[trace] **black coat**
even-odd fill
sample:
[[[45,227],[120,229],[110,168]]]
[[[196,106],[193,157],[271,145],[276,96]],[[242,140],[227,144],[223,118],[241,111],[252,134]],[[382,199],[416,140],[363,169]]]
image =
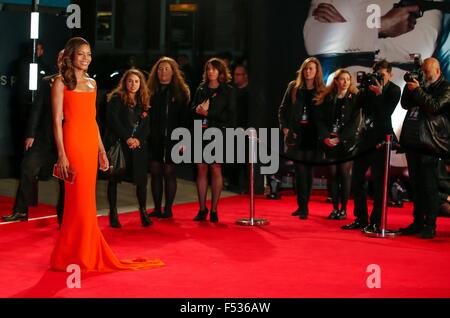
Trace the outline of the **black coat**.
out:
[[[292,104],[291,90],[293,89],[295,82],[291,82],[288,86],[278,111],[278,116],[281,131],[286,128],[289,129],[289,134],[287,143],[293,143],[297,151],[310,150],[317,150],[318,139],[315,115],[315,107],[313,104],[312,98],[316,92],[315,90],[310,91],[311,96],[311,100],[305,104],[305,94],[307,94],[306,89],[302,88],[298,89],[297,94],[296,102]],[[302,125],[298,123],[305,110],[308,112],[309,122],[310,123]],[[291,137],[294,132],[297,136],[297,138]]]
[[[51,86],[56,75],[54,75],[43,78],[36,95],[35,101],[31,107],[26,129],[25,134],[25,138],[34,138],[33,146],[31,149],[48,152],[56,152],[56,149],[53,131],[53,122],[51,96]]]
[[[194,114],[194,120],[203,119],[204,117],[196,113],[197,106],[208,99],[210,99],[210,103],[207,117],[208,123],[208,127],[224,128],[227,127],[235,127],[236,119],[236,92],[235,88],[227,84],[219,84],[216,94],[212,94],[207,84],[201,84],[197,89],[193,100],[191,109]]]
[[[317,106],[315,113],[318,132],[319,143],[326,153],[335,159],[339,159],[339,157],[350,155],[350,152],[355,143],[357,130],[360,119],[360,111],[356,108],[357,94],[348,93],[344,98],[340,111],[337,108],[337,98],[336,94],[330,94],[325,97],[323,103]],[[337,122],[337,136],[340,140],[339,153],[332,154],[334,148],[327,147],[324,143],[325,139],[330,137],[333,127]]]
[[[123,102],[118,95],[112,97],[107,106],[106,122],[106,131],[104,141],[106,151],[120,139],[125,157],[127,172],[119,181],[126,181],[141,185],[145,185],[147,181],[148,163],[148,153],[147,140],[149,133],[149,118],[148,111],[145,111],[142,105],[138,103],[135,107],[130,107]],[[125,141],[132,137],[137,138],[140,142],[140,147],[133,150],[129,148]],[[139,100],[138,95],[135,99]],[[138,124],[135,130],[135,126],[138,122]]]
[[[170,85],[159,89],[152,97],[150,103],[151,107],[149,111],[150,130],[148,147],[149,149],[149,159],[161,162],[172,162],[171,157],[171,151],[173,147],[178,141],[171,141],[171,135],[173,130],[180,127],[188,128],[192,120],[192,116],[189,107],[187,95],[183,101],[176,100],[171,91]]]
[[[356,108],[362,108],[362,120],[364,124],[360,129],[360,130],[357,142],[359,151],[368,150],[375,147],[386,140],[386,135],[391,134],[395,137],[392,125],[391,117],[400,99],[401,91],[400,87],[390,81],[386,86],[384,86],[382,94],[378,96],[368,89],[361,89],[356,103]]]

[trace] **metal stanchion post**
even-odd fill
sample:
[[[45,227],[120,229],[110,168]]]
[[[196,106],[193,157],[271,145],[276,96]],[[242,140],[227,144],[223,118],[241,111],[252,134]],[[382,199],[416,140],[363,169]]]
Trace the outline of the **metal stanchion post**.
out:
[[[388,208],[387,204],[388,198],[388,185],[390,173],[390,168],[392,145],[392,135],[386,135],[386,140],[385,144],[386,148],[385,164],[384,175],[383,200],[382,205],[382,216],[381,220],[380,231],[376,233],[366,233],[367,236],[372,237],[384,238],[389,237],[394,237],[396,233],[395,231],[387,230],[387,216]]]
[[[269,221],[265,219],[259,219],[255,218],[254,187],[254,164],[256,161],[256,148],[258,140],[256,130],[252,128],[248,130],[249,144],[249,167],[250,173],[249,177],[250,183],[249,181],[250,191],[250,218],[242,218],[237,220],[235,224],[249,226],[261,225],[265,225],[269,223]]]

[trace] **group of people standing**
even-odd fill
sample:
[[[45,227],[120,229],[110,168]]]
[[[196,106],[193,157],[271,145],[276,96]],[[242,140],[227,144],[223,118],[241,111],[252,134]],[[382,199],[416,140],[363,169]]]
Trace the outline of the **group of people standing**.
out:
[[[398,143],[392,127],[391,117],[400,99],[401,93],[400,87],[390,81],[392,74],[392,65],[386,60],[376,61],[372,69],[377,75],[358,89],[353,84],[352,74],[346,69],[336,69],[332,82],[327,88],[324,84],[322,68],[318,59],[311,57],[305,60],[298,71],[296,80],[289,84],[279,109],[279,121],[284,137],[286,155],[295,160],[295,182],[298,208],[291,214],[307,220],[309,214],[308,205],[311,192],[313,176],[313,166],[322,160],[330,165],[330,189],[333,205],[333,209],[328,218],[342,220],[347,218],[347,203],[351,192],[354,198],[354,221],[341,228],[345,230],[361,229],[364,233],[376,233],[380,231],[384,187],[385,149],[382,145],[388,135],[392,136],[394,143]],[[437,169],[438,158],[426,154],[416,153],[407,148],[406,153],[414,200],[414,223],[399,231],[404,235],[421,234],[422,239],[435,237],[436,217],[438,212]],[[429,115],[443,114],[450,119],[450,85],[441,72],[439,62],[433,58],[428,58],[423,63],[424,83],[408,82],[404,90],[401,106],[406,109],[417,108],[419,112]],[[374,196],[373,209],[369,219],[367,204],[367,188],[366,175],[370,167]]]

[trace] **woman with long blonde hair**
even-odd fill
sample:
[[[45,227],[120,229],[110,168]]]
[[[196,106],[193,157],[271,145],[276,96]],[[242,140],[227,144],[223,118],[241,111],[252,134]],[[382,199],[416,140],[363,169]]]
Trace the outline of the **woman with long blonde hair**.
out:
[[[352,82],[352,78],[351,73],[344,69],[338,69],[334,75],[333,82],[322,92],[314,99],[317,105],[316,118],[320,143],[325,153],[326,160],[333,161],[337,160],[341,161],[349,157],[350,153],[349,149],[354,145],[358,120],[357,117],[359,112],[355,108],[358,90]],[[343,220],[347,217],[346,209],[351,187],[351,172],[352,162],[348,161],[330,166],[330,191],[333,205],[333,209],[327,219]]]
[[[295,178],[297,194],[297,202],[298,206],[297,210],[292,213],[293,216],[299,216],[300,219],[307,219],[308,215],[308,204],[312,186],[313,172],[311,164],[315,159],[318,144],[317,139],[317,129],[314,116],[314,104],[313,99],[316,94],[320,94],[325,88],[321,64],[317,58],[311,57],[305,60],[298,71],[296,79],[289,84],[279,109],[279,120],[280,126],[285,138],[286,154],[296,159],[295,166]]]

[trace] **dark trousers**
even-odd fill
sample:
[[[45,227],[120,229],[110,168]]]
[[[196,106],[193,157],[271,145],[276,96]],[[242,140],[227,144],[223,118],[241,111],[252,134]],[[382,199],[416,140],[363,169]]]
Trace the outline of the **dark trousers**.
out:
[[[434,229],[436,226],[436,220],[439,210],[438,183],[437,171],[438,159],[430,156],[412,152],[406,152],[406,156],[408,165],[408,170],[412,189],[414,208],[413,214],[414,218],[414,223],[420,226],[424,225]]]
[[[314,159],[315,155],[315,150],[309,151],[301,151],[296,157],[300,162],[295,162],[295,177],[298,209],[303,212],[308,212],[308,205],[310,197],[312,187],[313,179],[313,166],[309,164],[305,164],[301,162],[312,163]]]
[[[37,204],[37,183],[40,176],[44,176],[44,178],[50,178],[53,164],[55,161],[55,157],[54,153],[31,148],[25,154],[21,164],[20,178],[13,209],[13,213],[28,213],[28,207]],[[61,181],[59,185],[60,189],[58,198],[57,207],[56,207],[58,214],[62,214],[64,202],[64,183]]]
[[[381,221],[384,183],[385,155],[385,149],[378,149],[364,156],[355,159],[353,165],[351,186],[354,199],[354,216],[363,223],[368,223],[369,218],[367,204],[367,190],[366,173],[370,167],[373,185],[373,197],[374,201],[373,208],[370,218],[370,223],[380,225]]]

